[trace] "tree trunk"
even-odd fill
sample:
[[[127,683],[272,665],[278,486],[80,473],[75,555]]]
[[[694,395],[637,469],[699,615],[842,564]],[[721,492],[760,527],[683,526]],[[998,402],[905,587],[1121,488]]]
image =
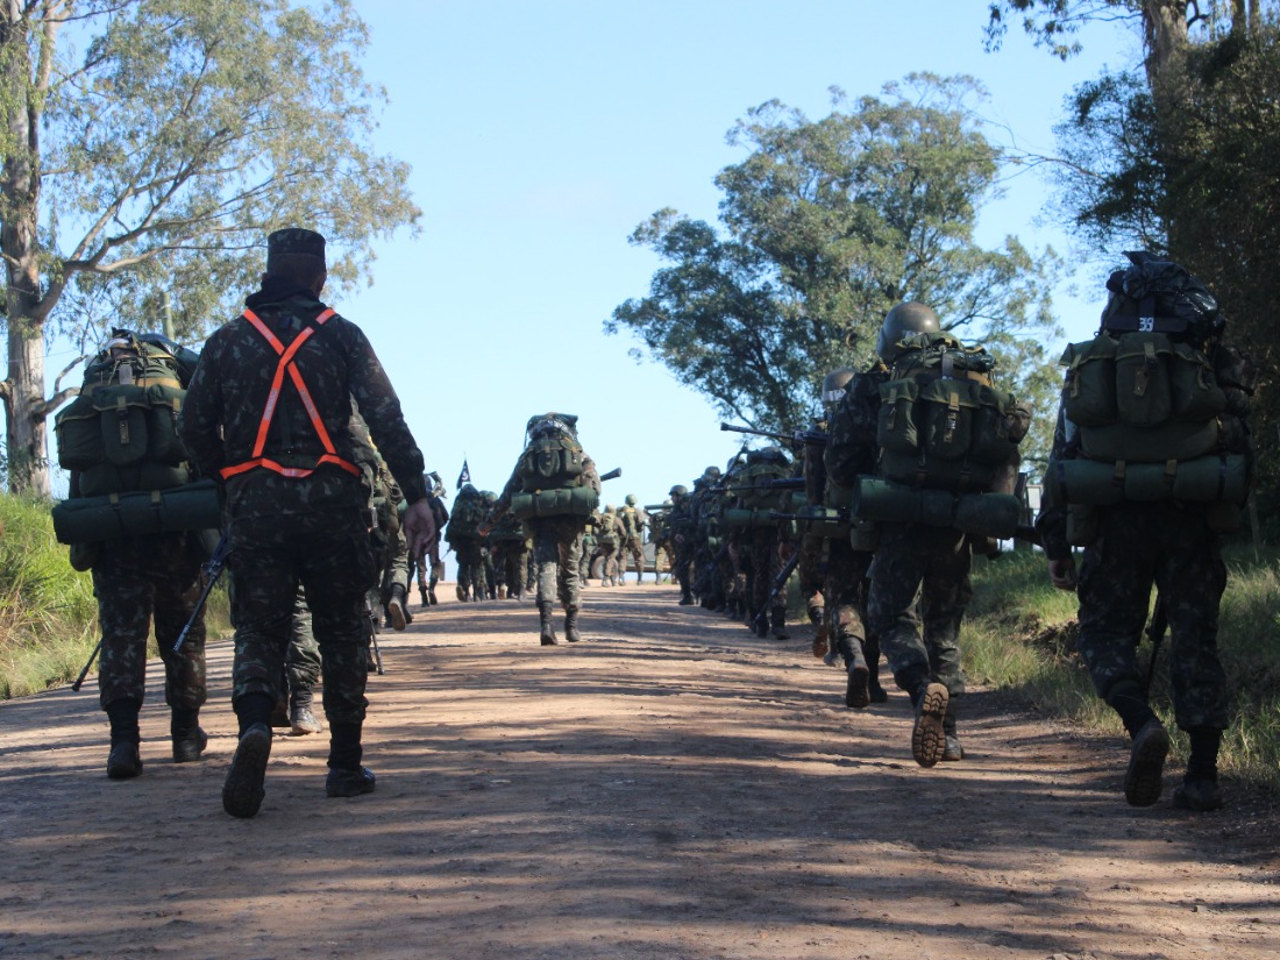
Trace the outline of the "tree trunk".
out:
[[[0,192],[6,212],[0,234],[0,250],[5,260],[8,364],[4,393],[9,492],[51,496],[46,430],[46,406],[44,402],[44,315],[40,307],[40,278],[36,229],[40,183],[38,164],[38,114],[31,97],[32,91],[29,26],[19,0],[6,0],[0,8],[0,83],[3,87],[5,154]]]

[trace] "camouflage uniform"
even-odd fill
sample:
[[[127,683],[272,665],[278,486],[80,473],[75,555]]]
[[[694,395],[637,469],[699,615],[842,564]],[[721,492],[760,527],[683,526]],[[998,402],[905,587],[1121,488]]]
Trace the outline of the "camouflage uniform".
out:
[[[597,541],[595,532],[598,521],[598,513],[586,518],[581,540],[579,568],[579,580],[581,585],[588,585],[592,574],[592,566],[597,554]]]
[[[634,496],[629,495],[627,504],[619,510],[617,515],[622,533],[619,550],[619,580],[624,583],[628,557],[630,557],[637,575],[637,584],[643,582],[644,564],[644,532],[648,524],[648,518],[644,511],[634,505]]]
[[[672,566],[672,576],[679,585],[681,592],[680,604],[686,605],[694,603],[692,592],[691,568],[695,547],[695,535],[696,523],[691,500],[689,494],[676,492],[679,488],[674,488],[671,496],[673,503],[669,516],[669,528],[674,552]]]
[[[488,588],[481,539],[476,530],[477,518],[483,515],[485,509],[481,492],[469,483],[463,486],[457,495],[452,516],[444,536],[457,557],[457,588],[459,600],[477,601],[488,597]]]
[[[508,511],[499,520],[489,537],[494,564],[499,599],[505,598],[520,599],[524,594],[526,585],[525,576],[531,548],[531,543],[526,537],[523,523]]]
[[[360,766],[368,656],[363,598],[380,573],[370,546],[367,516],[368,493],[361,481],[349,428],[355,402],[410,505],[425,498],[423,459],[404,420],[399,401],[367,338],[354,324],[327,310],[316,294],[271,273],[273,252],[301,236],[305,245],[318,235],[293,230],[271,235],[264,285],[245,302],[277,342],[271,343],[245,315],[223,325],[208,339],[184,406],[183,437],[195,462],[207,476],[223,476],[236,626],[233,698],[243,737],[267,719],[277,698],[299,582],[304,585],[322,658],[324,708],[331,726],[330,787],[335,783],[334,771],[351,771],[358,777],[368,773]],[[242,757],[238,748],[223,794],[224,807],[235,816],[254,816],[261,800],[261,776],[256,779],[257,802],[228,797]],[[309,390],[314,419],[280,366],[283,351],[295,347],[291,364]],[[254,446],[267,410],[272,410],[260,455]],[[249,766],[266,765],[254,738]],[[268,406],[268,396],[279,397],[274,409]]]
[[[532,557],[536,572],[536,599],[540,616],[540,639],[543,646],[558,643],[551,625],[551,614],[555,597],[564,609],[566,637],[572,642],[579,639],[577,622],[581,604],[581,584],[580,569],[583,531],[588,519],[584,516],[559,516],[537,517],[525,521],[532,533]],[[522,466],[524,458],[522,454],[486,522],[490,524],[509,509],[514,495],[523,490]],[[562,414],[548,414],[544,417],[531,418],[527,430],[531,437],[536,436],[538,422],[554,423],[576,438],[576,417]],[[578,448],[582,458],[580,485],[592,487],[598,497],[602,484],[594,462]]]
[[[1216,762],[1222,732],[1230,725],[1229,690],[1217,650],[1219,607],[1228,576],[1221,555],[1218,512],[1225,505],[1168,500],[1086,508],[1091,530],[1077,580],[1080,631],[1077,646],[1099,696],[1116,710],[1134,742],[1124,789],[1130,805],[1147,805],[1160,799],[1160,772],[1168,741],[1148,703],[1147,682],[1137,656],[1154,584],[1170,631],[1169,667],[1176,724],[1190,736],[1191,751],[1184,782],[1175,793],[1175,802],[1199,811],[1220,806]],[[1224,452],[1253,456],[1247,423],[1248,399],[1257,376],[1249,361],[1236,349],[1219,343],[1208,352],[1215,379],[1227,397],[1227,409],[1217,420]],[[1049,561],[1073,563],[1068,538],[1068,504],[1055,501],[1055,487],[1047,485],[1036,525]],[[1061,461],[1081,456],[1077,432],[1060,404],[1048,472]],[[1144,749],[1148,776],[1143,784]]]
[[[602,586],[613,586],[618,584],[618,560],[619,546],[625,536],[612,506],[608,506],[597,518],[595,528],[597,546],[600,556],[600,573]]]

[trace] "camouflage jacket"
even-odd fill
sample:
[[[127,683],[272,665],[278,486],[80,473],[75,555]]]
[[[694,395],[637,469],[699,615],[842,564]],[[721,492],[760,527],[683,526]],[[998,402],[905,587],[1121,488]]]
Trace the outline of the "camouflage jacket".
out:
[[[405,422],[397,396],[367,338],[358,327],[335,313],[296,352],[293,361],[308,389],[319,418],[331,438],[337,456],[354,463],[359,459],[350,427],[354,399],[389,468],[411,504],[425,497],[423,458]],[[183,411],[182,437],[193,460],[206,476],[253,459],[256,437],[270,396],[279,357],[270,343],[242,316],[223,325],[209,338],[187,392]],[[260,467],[230,477],[225,484],[228,510],[233,517],[320,512],[341,504],[361,504],[366,498],[360,479],[326,463],[304,478],[290,478]],[[296,387],[285,377],[262,454],[287,466],[311,466],[326,452]],[[264,288],[245,301],[286,348],[326,307],[308,293]]]
[[[850,382],[842,399],[830,419],[828,442],[823,457],[827,482],[851,489],[860,475],[872,475],[876,473],[879,454],[877,439],[877,424],[880,406],[880,386],[890,379],[890,371],[883,363],[877,362],[873,367],[855,376]]]

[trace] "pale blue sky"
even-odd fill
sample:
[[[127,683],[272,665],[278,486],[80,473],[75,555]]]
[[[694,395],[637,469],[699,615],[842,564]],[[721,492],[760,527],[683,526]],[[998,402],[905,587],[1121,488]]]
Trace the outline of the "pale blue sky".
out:
[[[366,330],[390,373],[429,466],[441,471],[451,490],[465,454],[478,487],[500,489],[521,449],[523,424],[531,413],[554,409],[579,414],[581,439],[602,470],[621,465],[624,476],[606,487],[609,503],[632,491],[644,502],[661,502],[672,483],[687,483],[709,463],[723,464],[738,446],[702,395],[678,385],[662,366],[629,358],[632,338],[604,335],[601,325],[624,299],[645,295],[658,260],[625,240],[637,223],[664,205],[714,223],[719,195],[711,179],[745,154],[725,144],[725,132],[750,108],[774,97],[816,119],[827,112],[832,84],[856,98],[914,71],[974,75],[991,91],[984,113],[1007,128],[1021,147],[1049,152],[1064,94],[1107,62],[1123,67],[1136,52],[1123,26],[1101,26],[1086,35],[1086,54],[1064,65],[1013,32],[999,54],[982,51],[987,0],[648,0],[644,2],[355,0],[371,31],[364,76],[390,94],[375,146],[412,164],[411,190],[423,212],[421,235],[379,244],[374,287],[331,303]],[[992,246],[1012,232],[1033,248],[1066,244],[1060,232],[1035,225],[1048,189],[1033,173],[1010,182],[1010,198],[983,213],[980,240]],[[1060,317],[1072,336],[1086,335],[1097,316],[1096,300],[1059,302]]]

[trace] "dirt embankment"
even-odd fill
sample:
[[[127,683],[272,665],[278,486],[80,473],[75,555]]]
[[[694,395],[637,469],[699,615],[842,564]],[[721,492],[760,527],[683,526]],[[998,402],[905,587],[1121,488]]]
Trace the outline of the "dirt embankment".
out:
[[[144,775],[126,783],[105,778],[106,727],[93,684],[0,705],[0,958],[393,958],[723,960],[990,958],[1273,958],[1280,955],[1280,868],[1274,819],[1248,803],[1199,817],[1175,809],[1166,800],[1152,809],[1128,809],[1120,793],[1125,746],[1008,710],[994,696],[977,692],[961,703],[966,760],[923,771],[910,759],[910,705],[896,690],[887,704],[856,712],[843,708],[840,673],[812,658],[804,628],[787,641],[757,640],[743,628],[698,608],[678,607],[671,587],[590,588],[582,644],[540,648],[531,603],[446,604],[417,615],[407,632],[381,637],[387,674],[371,681],[366,761],[379,774],[377,793],[348,801],[323,797],[325,742],[319,737],[280,737],[274,744],[264,805],[256,820],[236,821],[222,812],[218,792],[235,741],[228,701],[229,643],[211,645],[207,760],[178,766],[168,759],[166,714],[155,682],[143,713]]]

